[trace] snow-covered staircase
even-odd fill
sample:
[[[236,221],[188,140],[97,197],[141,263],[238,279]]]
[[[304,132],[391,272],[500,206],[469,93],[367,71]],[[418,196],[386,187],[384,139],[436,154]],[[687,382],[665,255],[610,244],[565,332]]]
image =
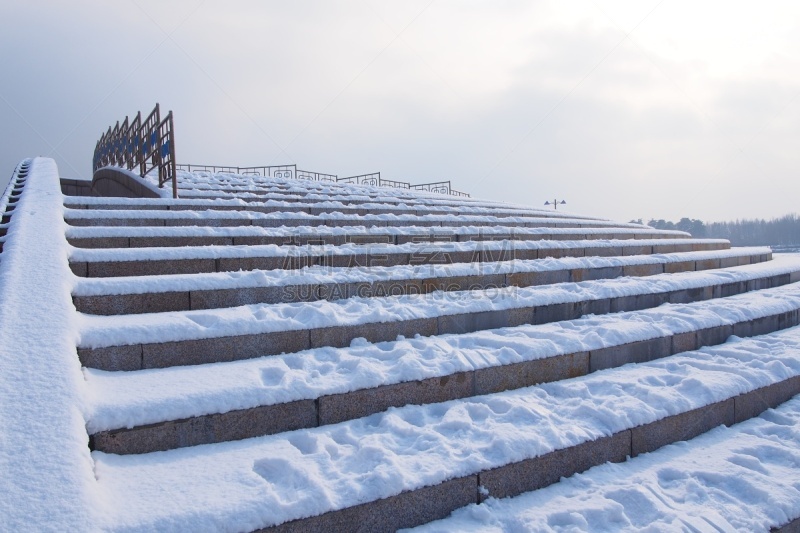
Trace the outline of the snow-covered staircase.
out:
[[[22,193],[30,168],[30,160],[24,160],[17,165],[12,175],[12,177],[3,194],[0,198],[0,252],[2,252],[12,215],[18,201]]]
[[[272,531],[392,531],[441,519],[465,505],[449,522],[429,525],[435,530],[470,529],[477,508],[497,508],[496,497],[550,498],[527,493],[574,482],[561,479],[609,462],[634,470],[645,454],[682,440],[702,449],[702,435],[723,423],[732,430],[711,432],[723,445],[734,446],[740,424],[800,394],[800,256],[773,256],[769,248],[732,248],[724,241],[561,213],[426,193],[314,182],[199,173],[181,175],[181,200],[64,197],[66,229],[79,336],[76,349],[86,379],[86,423],[97,482],[106,508],[100,523],[105,529]],[[800,509],[784,505],[764,515],[745,509],[740,523],[778,528],[800,516]]]

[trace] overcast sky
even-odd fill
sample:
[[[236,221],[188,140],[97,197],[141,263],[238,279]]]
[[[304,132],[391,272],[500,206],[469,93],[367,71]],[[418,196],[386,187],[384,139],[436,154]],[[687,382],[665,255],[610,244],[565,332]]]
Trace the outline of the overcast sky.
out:
[[[754,217],[767,218],[800,211],[800,1],[711,2],[675,0],[534,2],[523,1],[409,0],[388,2],[278,1],[17,1],[0,1],[0,184],[4,187],[16,163],[26,156],[45,155],[55,158],[63,177],[90,178],[94,144],[107,127],[139,110],[147,113],[156,102],[175,113],[177,162],[242,166],[295,163],[302,169],[345,175],[380,171],[383,177],[416,183],[449,179],[455,188],[477,197],[540,206],[546,199],[566,199],[570,211],[620,220],[689,217],[712,221]]]

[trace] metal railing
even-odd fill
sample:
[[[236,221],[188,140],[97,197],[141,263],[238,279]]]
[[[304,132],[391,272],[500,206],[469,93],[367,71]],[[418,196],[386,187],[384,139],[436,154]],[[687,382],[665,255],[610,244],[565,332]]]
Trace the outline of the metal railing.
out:
[[[461,197],[470,197],[469,194],[453,189],[449,180],[445,181],[436,182],[412,185],[411,188],[415,190],[425,191]]]
[[[382,178],[380,172],[339,178],[336,181],[346,183],[370,186],[389,187],[430,192],[462,197],[471,197],[466,193],[452,189],[450,180],[446,181],[418,184],[411,184],[407,182],[385,179]]]
[[[317,181],[322,181],[337,182],[337,175],[316,172],[301,170],[297,170],[297,179],[301,179]]]
[[[275,165],[271,166],[238,167],[238,174],[250,176],[292,179],[296,176],[297,172],[296,165]]]
[[[451,187],[451,183],[448,179],[448,181],[444,181],[420,184],[414,184],[411,188],[415,190],[431,192],[442,194],[451,194],[452,189]]]
[[[380,172],[375,172],[377,173],[372,173],[339,178],[335,181],[351,184],[361,184],[365,185],[378,186],[380,182]]]
[[[411,187],[410,183],[400,181],[384,179],[381,176],[380,172],[365,174],[336,179],[338,181],[351,184],[355,184],[369,186],[399,188],[406,189],[410,189]]]
[[[138,169],[142,177],[157,167],[159,187],[163,189],[165,182],[172,181],[173,198],[178,198],[176,175],[174,126],[172,110],[162,121],[158,102],[152,112],[143,120],[139,111],[131,122],[127,116],[122,124],[118,122],[104,134],[97,142],[93,157],[93,171],[105,166],[116,166],[133,170]]]
[[[395,181],[396,180],[381,179],[379,186],[383,187],[387,187],[407,189],[411,189],[411,184],[407,182]]]
[[[178,164],[176,169],[189,172],[199,172],[222,173],[239,174],[239,168],[234,166],[223,166],[205,165],[183,164]]]

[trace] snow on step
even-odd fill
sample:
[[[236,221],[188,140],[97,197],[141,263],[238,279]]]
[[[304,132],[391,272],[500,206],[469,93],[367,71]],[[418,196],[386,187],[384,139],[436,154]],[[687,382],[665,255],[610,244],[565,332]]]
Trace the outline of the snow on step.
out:
[[[174,259],[210,259],[231,258],[345,256],[362,254],[395,256],[414,254],[421,257],[425,254],[479,254],[483,252],[507,255],[510,259],[517,255],[529,252],[541,252],[542,258],[551,257],[563,250],[572,250],[598,256],[617,255],[632,255],[644,248],[652,247],[652,250],[664,250],[660,253],[728,249],[730,243],[723,239],[684,239],[649,239],[541,241],[482,241],[390,244],[378,243],[366,245],[348,243],[340,246],[326,245],[307,245],[292,247],[284,247],[277,245],[235,246],[202,246],[94,249],[74,248],[70,255],[70,262],[97,262],[154,261]],[[623,254],[626,249],[632,250],[630,254]]]
[[[619,464],[608,463],[539,490],[508,499],[492,499],[455,511],[451,517],[409,530],[415,533],[530,531],[566,530],[608,532],[652,530],[657,531],[764,531],[783,526],[800,516],[800,489],[797,484],[800,474],[800,398],[796,398],[760,416],[731,427],[720,427],[690,441],[674,444]]]
[[[241,361],[128,372],[110,372],[88,369],[84,371],[91,398],[87,429],[91,433],[269,405],[279,404],[406,382],[433,378],[573,354],[751,321],[800,309],[800,283],[697,303],[669,305],[642,311],[588,317],[571,321],[491,330],[465,334],[415,338],[375,344],[358,341],[348,348],[320,348],[299,353],[278,355]]]
[[[453,205],[410,204],[393,202],[387,203],[371,200],[360,203],[327,198],[316,201],[307,201],[278,199],[256,195],[242,195],[217,196],[205,199],[212,207],[215,202],[221,202],[235,200],[237,204],[246,209],[252,206],[277,211],[352,211],[395,214],[409,213],[419,215],[431,214],[448,215],[489,215],[501,218],[513,217],[528,218],[544,218],[552,220],[569,217],[585,220],[597,220],[568,214],[560,214],[538,210],[524,209],[511,209],[507,207],[492,207]],[[173,199],[173,203],[151,204],[149,209],[169,208],[173,206],[192,205]]]
[[[800,272],[800,256],[785,255],[764,263],[709,271],[654,275],[645,279],[623,278],[500,290],[455,291],[444,296],[439,292],[421,295],[391,296],[380,298],[350,298],[345,300],[279,304],[257,304],[221,309],[114,316],[100,316],[80,314],[80,347],[85,348],[185,340],[342,326],[414,320],[472,313],[518,309],[701,288],[757,280],[775,276],[787,276],[786,281]]]
[[[348,197],[378,197],[391,199],[402,198],[437,204],[477,205],[508,208],[513,207],[521,209],[551,213],[555,216],[560,216],[558,212],[542,209],[533,209],[529,206],[495,202],[475,198],[465,197],[455,198],[433,192],[360,185],[331,182],[322,182],[298,179],[270,178],[246,176],[231,174],[216,174],[203,178],[196,174],[180,171],[178,177],[179,187],[190,194],[194,191],[211,191],[233,186],[240,190],[251,188],[255,191],[268,190],[299,194],[309,194],[332,195],[342,194]]]
[[[231,200],[148,200],[131,210],[130,200],[89,200],[78,209],[64,208],[53,162],[36,159],[31,200],[23,196],[16,209],[31,236],[24,250],[10,239],[9,262],[16,268],[12,283],[26,292],[0,291],[9,320],[0,322],[0,335],[10,371],[0,376],[4,384],[2,457],[4,498],[0,498],[0,516],[11,529],[38,528],[54,524],[61,529],[248,529],[379,498],[426,485],[437,485],[467,471],[471,502],[479,496],[475,474],[519,459],[584,442],[673,414],[691,413],[694,406],[735,405],[742,393],[788,383],[797,389],[797,340],[789,329],[784,337],[762,337],[755,346],[734,338],[723,353],[701,352],[665,358],[660,366],[634,365],[570,381],[451,402],[402,408],[339,424],[256,439],[128,457],[88,452],[85,422],[103,420],[102,406],[114,401],[109,379],[127,377],[145,388],[168,376],[170,371],[111,375],[80,369],[75,357],[75,344],[152,340],[164,348],[171,324],[180,335],[238,334],[274,319],[292,335],[310,323],[372,325],[413,315],[418,302],[434,321],[446,315],[431,298],[385,301],[384,307],[357,298],[328,309],[321,305],[247,306],[204,313],[168,313],[111,319],[75,314],[68,297],[75,279],[68,271],[67,255],[86,252],[67,246],[64,219],[79,224],[263,226],[317,225],[383,226],[508,225],[555,227],[628,228],[647,233],[640,225],[588,219],[566,213],[526,209],[527,216],[492,217],[497,212],[515,213],[515,207],[382,189],[331,186],[317,197],[269,204]],[[501,357],[515,357],[527,342],[510,341],[505,330],[474,351],[453,356],[470,336],[423,338],[371,345],[358,340],[346,351],[325,348],[292,356],[311,357],[321,387],[362,386],[359,366],[338,365],[334,357],[346,353],[355,362],[395,357],[388,348],[414,354],[394,367],[373,366],[373,372],[393,372],[396,380],[420,371],[447,371],[437,360],[439,348],[455,369],[460,365],[503,364]],[[787,283],[798,277],[799,265],[777,259],[763,269],[735,268],[719,271],[716,279],[674,277],[674,283],[700,283],[698,294],[705,298]],[[291,373],[256,370],[248,379],[259,379],[262,387],[275,391],[286,376],[304,378],[305,361],[278,356]],[[461,294],[479,301],[458,304],[451,312],[514,309],[510,296],[492,300],[485,290]],[[543,295],[571,306],[601,287],[574,283]],[[153,395],[162,404],[138,405],[163,416],[191,394],[181,381],[172,397]],[[617,331],[644,336],[652,325],[628,315],[629,323],[605,323]],[[193,398],[195,402],[230,400],[229,389],[206,387]],[[748,301],[759,311],[791,304],[791,299],[763,291],[768,302]],[[361,194],[365,202],[350,213],[319,213],[347,209],[335,197]],[[601,289],[623,294],[640,290],[624,282]],[[276,180],[287,190],[312,187],[304,183]],[[365,206],[408,214],[367,215]],[[351,381],[331,378],[331,367],[353,375]],[[704,241],[697,246],[727,248],[727,242]],[[256,383],[248,380],[248,401],[256,397]],[[733,307],[725,312],[747,315],[751,308]],[[44,268],[49,274],[45,284],[34,275]],[[580,341],[589,344],[593,334],[584,329]],[[682,322],[681,317],[670,317],[668,330]],[[437,210],[460,214],[417,216]],[[198,368],[232,370],[233,364]],[[300,204],[312,214],[292,213]],[[537,301],[532,294],[522,294],[530,305]],[[211,180],[208,188],[219,188],[222,181]],[[611,340],[612,331],[594,330]],[[417,199],[426,206],[408,209]],[[36,220],[51,221],[37,229]],[[218,407],[202,404],[210,413]],[[720,311],[715,320],[729,317]],[[259,209],[288,212],[261,213]]]
[[[167,227],[115,226],[70,226],[67,230],[68,240],[78,240],[80,246],[92,245],[92,239],[122,237],[143,239],[202,237],[220,238],[253,237],[280,239],[280,243],[292,244],[301,239],[332,239],[337,237],[355,240],[366,237],[381,237],[399,244],[398,237],[417,240],[486,240],[502,238],[515,240],[562,239],[678,238],[691,237],[688,233],[666,230],[630,228],[545,228],[496,226],[492,227],[474,226],[445,226],[433,228],[409,225],[387,227],[343,226],[308,226],[271,228],[258,226],[171,226]],[[134,247],[135,242],[124,246]]]
[[[250,189],[208,189],[201,191],[181,191],[179,200],[223,200],[238,199],[247,202],[286,202],[291,204],[310,205],[327,202],[336,202],[348,207],[369,206],[373,208],[397,206],[397,207],[436,211],[463,211],[468,209],[477,213],[491,211],[502,213],[516,213],[523,217],[533,215],[554,218],[568,216],[578,216],[582,218],[597,218],[580,216],[566,212],[560,213],[552,210],[534,209],[528,206],[515,206],[501,203],[473,202],[467,205],[462,202],[450,200],[440,200],[362,195],[351,195],[339,192],[328,194],[301,194]]]
[[[232,196],[225,198],[154,198],[73,197],[65,197],[65,207],[72,209],[110,210],[117,209],[136,209],[157,210],[197,208],[249,208],[263,206],[263,203],[245,200]],[[610,222],[610,220],[597,217],[592,217],[573,213],[534,209],[526,206],[516,207],[512,205],[499,203],[480,204],[484,210],[488,210],[511,213],[525,213],[532,216],[548,219],[573,219],[603,221]],[[349,196],[340,197],[346,202],[354,199],[381,204],[386,203],[398,205],[400,201],[393,197],[369,197],[357,195]],[[448,207],[457,207],[459,212],[470,213],[473,206],[460,203],[427,202],[423,204],[434,208],[438,205],[444,205]],[[322,199],[326,196],[307,196],[297,196],[303,198]],[[285,204],[291,206],[297,202],[290,201]],[[640,224],[635,224],[645,229],[647,226]],[[279,199],[289,197],[283,196],[274,196]]]
[[[64,208],[64,217],[71,225],[132,225],[138,223],[144,225],[210,225],[214,223],[232,225],[286,225],[289,221],[300,220],[304,226],[310,223],[329,224],[346,221],[348,225],[390,225],[407,224],[436,226],[451,225],[497,225],[545,227],[623,227],[641,229],[647,229],[639,224],[628,224],[596,219],[524,217],[464,214],[430,214],[418,215],[414,213],[374,213],[352,214],[315,208],[308,211],[260,211],[254,206],[249,206],[245,209],[227,209],[210,206],[204,210],[182,209],[178,210],[126,209],[104,210]]]
[[[96,496],[82,410],[83,381],[75,353],[74,309],[70,299],[70,273],[66,264],[67,245],[60,213],[61,198],[57,168],[51,159],[37,158],[29,161],[29,170],[23,193],[17,204],[0,264],[0,419],[0,529],[11,531],[40,530],[80,531],[92,524]]]
[[[96,477],[109,511],[104,526],[110,529],[214,529],[224,524],[229,529],[248,530],[340,509],[474,474],[616,434],[669,417],[728,400],[745,393],[800,375],[800,329],[744,340],[734,340],[723,346],[669,357],[662,360],[598,372],[588,376],[519,390],[424,406],[410,406],[335,425],[231,443],[215,444],[135,456],[115,456],[94,451]]]
[[[622,274],[635,275],[640,271],[650,273],[664,273],[664,268],[679,269],[682,264],[687,264],[685,270],[721,268],[760,262],[772,257],[770,248],[751,247],[697,252],[682,252],[670,254],[635,255],[620,257],[572,257],[503,261],[492,263],[468,263],[417,265],[400,265],[389,267],[307,267],[297,270],[255,270],[243,272],[226,272],[102,278],[76,278],[72,294],[77,297],[109,295],[140,294],[185,291],[205,291],[239,289],[262,287],[283,287],[318,284],[372,283],[409,280],[428,280],[444,278],[470,278],[508,276],[505,285],[527,286],[523,283],[514,283],[519,274],[553,274],[541,278],[548,283],[570,281],[569,271],[599,269],[621,269]],[[660,265],[661,269],[635,268]],[[567,273],[559,277],[558,273]]]

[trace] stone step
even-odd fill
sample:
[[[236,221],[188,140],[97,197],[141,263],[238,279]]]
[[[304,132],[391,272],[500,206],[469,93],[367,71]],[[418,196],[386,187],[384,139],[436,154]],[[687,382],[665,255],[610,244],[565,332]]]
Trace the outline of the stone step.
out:
[[[88,419],[92,448],[109,453],[121,454],[142,453],[253,437],[343,422],[409,404],[426,404],[520,388],[570,378],[630,363],[639,363],[725,342],[730,336],[745,337],[767,334],[800,324],[800,286],[795,285],[693,304],[677,304],[666,311],[657,309],[578,319],[570,322],[496,330],[478,333],[391,342],[383,346],[363,345],[324,353],[310,352],[242,362],[170,370],[166,376],[158,372],[87,372],[88,387],[107,403],[95,406],[96,417]],[[338,381],[327,380],[314,389],[268,395],[263,388],[281,382],[312,383],[318,374],[341,375]],[[192,402],[169,418],[157,418],[163,406],[182,404],[181,398],[191,394]],[[625,342],[607,341],[592,333],[598,329],[626,331]],[[433,349],[440,358],[452,361],[445,369],[424,366],[425,354]],[[500,342],[508,352],[501,356],[492,354]],[[361,365],[371,367],[366,375],[354,371]],[[409,376],[402,368],[424,368]],[[322,370],[333,363],[338,368]],[[193,384],[188,391],[181,383]]]
[[[454,197],[447,195],[400,189],[339,184],[331,183],[322,185],[318,182],[305,181],[284,185],[242,181],[237,185],[230,182],[217,181],[207,184],[188,184],[179,180],[179,186],[182,198],[218,195],[240,196],[250,194],[255,196],[272,195],[281,195],[302,198],[336,198],[345,201],[355,200],[360,201],[375,199],[387,202],[405,202],[424,203],[433,205],[468,206],[484,206],[494,208],[519,209],[549,213],[559,217],[559,212],[551,209],[533,209],[529,206],[511,204],[468,197]]]
[[[734,248],[722,251],[605,258],[591,258],[590,264],[584,259],[566,258],[543,261],[515,261],[454,266],[428,265],[417,267],[393,267],[350,270],[346,268],[310,267],[294,277],[282,271],[275,272],[255,271],[249,274],[202,274],[124,278],[80,278],[73,290],[73,301],[78,311],[97,315],[132,314],[217,308],[264,303],[268,304],[342,299],[355,296],[364,297],[410,294],[425,294],[433,292],[532,286],[613,278],[624,276],[643,276],[724,268],[769,261],[772,256],[769,248]]]
[[[373,199],[356,196],[348,196],[326,197],[322,195],[288,195],[279,194],[271,196],[239,197],[234,195],[226,196],[185,196],[179,199],[125,198],[78,196],[69,196],[65,198],[65,208],[77,210],[138,210],[171,211],[212,209],[223,210],[272,210],[280,206],[312,208],[324,206],[327,212],[334,207],[343,207],[358,208],[374,206],[389,208],[395,211],[407,211],[414,213],[420,209],[428,213],[431,209],[449,213],[491,214],[497,212],[519,217],[530,217],[552,219],[571,219],[609,221],[605,219],[565,212],[518,207],[495,203],[479,203],[469,204],[461,203],[409,201],[400,198],[385,196]]]
[[[271,531],[332,531],[356,524],[371,530],[391,531],[444,517],[457,508],[491,497],[511,496],[550,485],[570,475],[607,462],[621,462],[678,441],[692,439],[720,425],[732,426],[786,401],[800,391],[800,379],[795,362],[799,349],[796,329],[783,333],[731,342],[720,348],[710,348],[523,389],[422,406],[413,405],[334,425],[224,444],[217,444],[138,455],[93,454],[99,489],[112,501],[126,501],[133,512],[116,515],[105,529],[161,529],[191,517],[193,529],[209,529],[220,523],[240,529],[279,526]],[[232,497],[216,501],[212,510],[201,496],[211,486]],[[752,366],[758,358],[766,364]]]
[[[577,228],[571,229],[553,228],[461,227],[419,228],[414,226],[385,228],[345,228],[337,229],[329,227],[281,228],[267,228],[255,226],[222,227],[218,228],[189,226],[171,227],[70,227],[67,231],[68,242],[73,246],[81,248],[134,248],[145,247],[273,245],[284,246],[364,244],[400,244],[426,242],[460,242],[498,240],[602,240],[691,238],[689,234],[675,231],[647,230],[628,228]]]
[[[509,204],[476,200],[470,202],[446,200],[447,196],[442,196],[438,198],[409,196],[398,196],[374,193],[360,194],[350,194],[341,191],[301,193],[295,190],[276,190],[272,189],[264,190],[243,189],[220,190],[214,189],[180,189],[180,196],[182,200],[219,199],[226,199],[237,198],[247,202],[260,202],[272,200],[279,201],[308,203],[329,202],[340,202],[346,205],[357,205],[373,203],[392,205],[423,206],[436,206],[446,208],[455,208],[474,207],[484,209],[497,209],[511,211],[539,212],[544,216],[562,216],[557,211],[544,209],[536,209],[529,206],[516,206]]]
[[[614,240],[598,241],[472,241],[461,243],[408,243],[400,245],[382,244],[361,245],[357,244],[283,247],[273,246],[208,246],[173,248],[89,249],[74,248],[70,256],[70,268],[79,277],[92,277],[144,276],[237,271],[242,270],[294,270],[306,267],[383,267],[403,265],[416,265],[473,263],[570,257],[604,257],[630,255],[644,255],[730,249],[730,243],[723,239],[679,239]]]
[[[298,195],[346,195],[350,197],[369,197],[413,200],[456,205],[478,204],[505,207],[517,207],[512,204],[469,197],[455,197],[450,195],[410,189],[391,188],[313,180],[291,179],[281,182],[271,178],[252,180],[246,176],[235,179],[224,179],[218,176],[210,180],[195,181],[179,174],[178,186],[180,191],[184,194],[224,191],[239,193],[250,191],[258,193],[280,193]],[[529,206],[519,206],[523,208],[529,208]]]
[[[527,206],[516,206],[495,202],[489,202],[478,200],[467,202],[456,200],[448,200],[446,195],[437,198],[408,196],[400,197],[391,195],[374,193],[363,195],[340,191],[301,194],[291,191],[262,190],[249,188],[223,189],[181,189],[180,196],[182,200],[212,199],[210,200],[235,198],[247,202],[255,202],[276,201],[313,204],[323,202],[337,202],[347,205],[355,206],[368,204],[373,205],[380,204],[384,205],[434,208],[447,209],[463,209],[467,207],[474,209],[487,209],[520,213],[537,213],[537,216],[550,216],[557,217],[566,215],[555,210],[538,209]]]
[[[786,458],[796,457],[796,428],[800,426],[800,396],[794,398],[761,415],[728,427],[721,427],[686,442],[668,446],[622,463],[599,466],[579,476],[563,479],[543,489],[525,492],[516,497],[493,500],[477,508],[475,504],[458,510],[447,518],[412,529],[410,533],[488,530],[497,531],[552,531],[554,524],[580,524],[581,529],[672,531],[758,531],[776,533],[796,533],[800,525],[796,481],[800,476],[800,463]]]
[[[274,182],[220,181],[215,180],[207,183],[188,183],[179,179],[178,185],[182,197],[192,197],[196,195],[218,194],[223,195],[248,195],[281,194],[294,196],[329,197],[337,196],[345,198],[374,199],[393,201],[409,201],[433,204],[465,206],[469,205],[524,209],[533,209],[528,205],[516,204],[482,199],[469,196],[456,196],[428,191],[387,187],[380,187],[329,182],[296,180],[291,184],[279,184]],[[542,206],[539,210],[547,212],[555,212]]]
[[[602,314],[647,309],[667,303],[690,303],[784,285],[800,280],[800,258],[787,257],[764,263],[711,271],[655,275],[646,279],[626,278],[551,285],[545,292],[541,287],[511,288],[505,290],[441,292],[422,295],[281,304],[266,304],[211,310],[112,316],[83,315],[78,355],[83,366],[105,370],[135,370],[238,360],[323,347],[344,347],[360,337],[372,342],[392,341],[400,335],[406,337],[463,333],[528,324],[541,324],[578,318],[587,314]]]
[[[11,179],[0,197],[0,254],[3,251],[11,221],[13,215],[25,186],[30,169],[31,160],[23,160],[15,169]]]
[[[377,202],[357,202],[325,201],[309,202],[278,200],[265,200],[261,198],[221,198],[173,200],[171,203],[159,202],[148,203],[146,211],[159,212],[166,211],[197,210],[204,207],[209,210],[232,211],[249,211],[265,213],[299,213],[318,214],[334,212],[357,215],[398,215],[409,214],[418,216],[433,215],[452,215],[493,216],[499,218],[529,218],[553,220],[566,219],[595,220],[605,220],[575,215],[560,214],[541,210],[512,209],[496,207],[481,207],[471,206],[467,208],[462,205],[449,206],[418,204],[411,205]],[[76,211],[87,210],[99,211],[138,210],[139,202],[107,202],[74,201],[75,197],[71,197],[72,201],[68,202],[65,207]]]
[[[483,216],[468,214],[435,215],[411,213],[378,215],[365,209],[363,213],[343,213],[334,209],[313,209],[306,212],[288,212],[283,210],[264,212],[249,206],[247,209],[225,209],[217,208],[201,211],[188,209],[160,211],[149,209],[138,209],[106,211],[73,209],[65,209],[65,221],[72,226],[135,226],[142,227],[189,226],[225,227],[236,226],[286,227],[313,226],[413,227],[486,226],[574,228],[633,228],[645,231],[651,228],[635,224],[616,223],[608,221],[574,218],[509,217]]]
[[[800,377],[795,376],[746,393],[735,395],[709,405],[665,417],[656,421],[585,441],[575,446],[554,450],[543,455],[480,471],[473,475],[461,477],[366,503],[361,503],[313,516],[300,518],[277,525],[256,530],[260,532],[327,532],[354,522],[373,531],[391,531],[423,524],[446,517],[457,509],[455,501],[462,502],[460,508],[489,498],[507,498],[547,487],[573,475],[607,463],[621,463],[644,454],[655,452],[665,446],[684,441],[690,441],[720,426],[730,427],[759,415],[768,409],[778,407],[800,393]]]

